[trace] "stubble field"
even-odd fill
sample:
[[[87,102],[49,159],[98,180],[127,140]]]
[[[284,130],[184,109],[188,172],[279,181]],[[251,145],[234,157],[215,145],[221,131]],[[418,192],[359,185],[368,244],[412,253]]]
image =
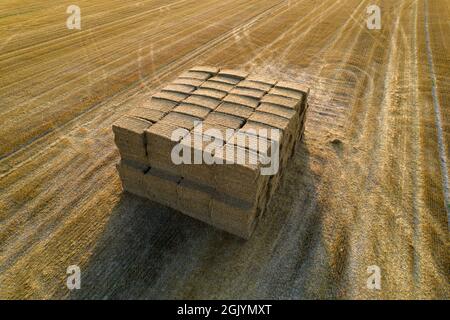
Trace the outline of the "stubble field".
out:
[[[66,29],[68,1],[6,0],[0,6],[0,298],[412,298],[449,298],[448,171],[450,131],[450,61],[449,33],[450,2],[443,0],[372,0],[226,1],[209,0],[75,1],[81,9],[81,30]],[[305,135],[252,239],[246,242],[152,202],[122,192],[115,165],[120,158],[113,142],[111,123],[190,66],[209,65],[243,69],[268,76],[307,83],[311,88]],[[381,30],[369,30],[366,26],[366,7],[376,3],[382,10]],[[82,273],[81,290],[69,291],[66,286],[66,270],[69,265],[79,265]],[[383,283],[380,291],[366,288],[368,266],[379,265]]]

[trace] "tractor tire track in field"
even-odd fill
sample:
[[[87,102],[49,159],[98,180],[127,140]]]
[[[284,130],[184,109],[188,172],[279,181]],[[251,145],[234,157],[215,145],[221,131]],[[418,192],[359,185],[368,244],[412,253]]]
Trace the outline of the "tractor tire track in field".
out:
[[[436,74],[434,68],[433,59],[433,55],[432,50],[430,44],[430,37],[428,17],[429,15],[428,0],[425,0],[424,5],[425,19],[424,26],[425,24],[427,62],[430,70],[430,74],[432,86],[431,91],[432,91],[433,103],[434,108],[437,133],[437,137],[439,148],[439,156],[441,164],[442,178],[444,196],[445,204],[447,211],[447,217],[450,230],[450,207],[449,184],[448,170],[447,159],[448,151],[446,147],[446,143],[444,141],[444,136],[443,132],[441,110],[442,110],[437,94],[437,89],[436,87],[437,83]]]

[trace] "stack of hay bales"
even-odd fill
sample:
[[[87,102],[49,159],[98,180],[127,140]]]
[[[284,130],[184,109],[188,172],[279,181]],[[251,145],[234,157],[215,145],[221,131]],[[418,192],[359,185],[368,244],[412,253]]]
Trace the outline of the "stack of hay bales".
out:
[[[115,141],[121,156],[121,161],[117,168],[125,190],[173,208],[183,213],[248,240],[254,229],[256,222],[267,206],[269,200],[277,188],[282,172],[303,134],[309,89],[298,83],[274,80],[252,75],[240,70],[220,69],[212,67],[194,67],[180,76],[147,101],[119,119],[113,126]],[[176,146],[190,147],[192,164],[174,163],[172,153]],[[279,169],[272,175],[263,174],[267,161],[276,149],[280,152],[272,161],[279,161]],[[267,144],[258,144],[257,150],[248,142],[259,135],[267,140]],[[212,165],[201,160],[206,156],[215,161]],[[279,135],[270,134],[270,129],[279,129]],[[173,133],[177,130],[181,133],[174,140]],[[245,157],[245,161],[236,161],[240,157]],[[212,140],[215,148],[208,147]]]

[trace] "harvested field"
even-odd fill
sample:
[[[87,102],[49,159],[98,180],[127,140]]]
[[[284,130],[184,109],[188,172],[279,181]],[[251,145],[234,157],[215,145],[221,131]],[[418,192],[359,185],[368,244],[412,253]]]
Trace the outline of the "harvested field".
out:
[[[448,44],[450,4],[447,0],[376,0],[382,11],[381,30],[369,30],[366,26],[368,0],[281,1],[209,0],[76,1],[81,10],[81,30],[66,29],[66,1],[10,1],[0,3],[0,255],[0,298],[406,298],[449,298],[448,271],[450,267],[448,253],[450,104],[450,48]],[[112,123],[195,64],[243,69],[257,75],[303,83],[311,88],[304,139],[289,162],[278,189],[251,239],[247,242],[150,201],[123,192],[115,165],[120,161],[111,130]],[[69,291],[66,286],[67,266],[79,265],[82,273],[81,290]],[[368,266],[380,266],[382,290],[369,290],[366,286]]]

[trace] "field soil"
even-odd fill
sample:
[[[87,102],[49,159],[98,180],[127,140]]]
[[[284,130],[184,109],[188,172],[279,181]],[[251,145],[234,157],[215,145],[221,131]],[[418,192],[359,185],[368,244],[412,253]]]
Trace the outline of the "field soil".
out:
[[[68,1],[9,0],[0,4],[0,298],[155,298],[285,298],[289,299],[308,298],[450,298],[449,277],[448,195],[450,123],[450,2],[446,0],[313,0],[287,1],[207,0],[75,1],[81,9],[81,30],[69,30],[66,25]],[[285,173],[279,189],[251,239],[246,242],[151,201],[123,193],[115,165],[119,160],[111,129],[112,122],[194,64],[244,69],[265,76],[307,83],[311,89],[305,135]],[[376,3],[381,9],[381,30],[369,30],[366,25],[367,7]],[[72,264],[81,268],[81,290],[69,291],[66,286],[67,269]],[[381,270],[381,290],[367,289],[368,267],[375,265]]]

